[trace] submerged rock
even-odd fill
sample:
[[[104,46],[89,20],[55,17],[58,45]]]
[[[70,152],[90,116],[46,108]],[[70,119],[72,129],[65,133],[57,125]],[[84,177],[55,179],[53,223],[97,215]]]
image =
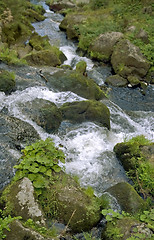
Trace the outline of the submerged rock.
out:
[[[23,114],[29,116],[27,117],[31,119],[34,121],[40,126],[44,129],[49,133],[56,131],[59,127],[61,123],[62,119],[62,115],[60,111],[57,106],[49,101],[41,99],[36,99],[30,102],[26,102],[22,108],[22,110]]]
[[[64,120],[69,120],[76,123],[76,122],[79,123],[86,121],[93,121],[102,125],[103,126],[108,128],[109,130],[110,128],[110,114],[109,110],[103,103],[96,101],[79,101],[81,102],[76,101],[78,102],[67,103],[63,104],[63,106],[59,109],[63,112],[62,113]]]
[[[108,189],[106,191],[110,193],[113,197],[115,197],[122,210],[126,212],[134,214],[146,208],[146,205],[144,201],[137,193],[133,187],[129,184],[125,182],[121,182],[123,183],[119,183]]]

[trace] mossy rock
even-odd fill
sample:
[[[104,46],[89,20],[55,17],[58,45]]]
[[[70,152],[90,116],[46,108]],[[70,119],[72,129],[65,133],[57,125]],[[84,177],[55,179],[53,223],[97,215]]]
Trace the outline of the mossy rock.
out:
[[[39,35],[35,32],[35,34],[34,32],[30,38],[29,43],[29,45],[33,48],[31,49],[35,49],[37,51],[50,49],[51,45],[50,45],[48,37],[44,36],[46,37],[43,37]]]
[[[89,48],[89,50],[91,57],[97,59],[101,61],[108,62],[110,59],[115,45],[122,37],[123,39],[123,34],[119,32],[108,32],[103,34],[102,34],[95,39]]]
[[[80,123],[86,121],[93,121],[101,125],[110,129],[110,114],[109,110],[103,103],[96,101],[79,101],[81,102],[76,101],[78,102],[67,103],[63,104],[63,105],[60,109],[62,113],[64,121],[66,119],[76,123]]]
[[[79,38],[80,33],[79,29],[79,25],[83,23],[87,18],[87,16],[83,14],[78,13],[76,14],[70,14],[65,17],[61,23],[59,27],[61,30],[65,30],[68,38],[71,39]]]
[[[36,231],[36,228],[35,230],[31,228],[25,227],[22,223],[21,221],[17,220],[14,221],[9,224],[9,227],[10,231],[6,230],[4,230],[4,234],[6,235],[6,239],[9,240],[26,240],[24,239],[31,240],[51,240],[55,239],[55,240],[57,239],[53,237],[51,238],[42,236],[41,234]]]
[[[47,84],[50,88],[50,86],[56,90],[63,91],[71,91],[77,94],[82,97],[89,99],[99,100],[106,97],[105,96],[105,95],[98,85],[94,82],[94,80],[84,76],[85,75],[76,72],[76,71],[65,70],[61,70],[51,75],[51,74],[45,72],[44,75],[47,80],[48,80]]]
[[[31,181],[27,178],[26,177],[16,182],[13,182],[9,185],[6,188],[3,192],[0,201],[5,207],[4,213],[7,215],[8,214],[17,217],[17,216],[21,216],[24,221],[28,220],[30,218],[34,220],[34,221],[38,221],[40,224],[45,225],[45,222],[43,213],[34,196],[34,188]]]
[[[14,73],[6,71],[7,70],[1,70],[0,73],[0,91],[5,92],[7,94],[11,93],[11,92],[15,87],[15,77]]]
[[[110,76],[106,78],[105,82],[108,86],[109,85],[117,87],[123,87],[127,86],[128,82],[127,79],[123,78],[117,74],[117,75]]]
[[[42,206],[44,211],[49,218],[54,218],[61,222],[65,224],[69,223],[69,227],[72,232],[77,232],[88,231],[93,227],[97,225],[101,218],[101,214],[100,213],[102,201],[98,198],[93,195],[91,196],[87,195],[84,189],[82,189],[76,181],[68,175],[62,172],[53,175],[53,180],[50,187],[42,193],[39,197],[39,201]]]
[[[66,59],[65,55],[60,51],[59,50],[59,49],[55,47],[51,47],[50,50],[43,50],[35,52],[35,51],[31,53],[24,57],[24,58],[30,65],[45,66],[50,66],[54,67],[62,64]]]
[[[147,206],[143,199],[142,199],[131,185],[125,182],[121,182],[106,190],[108,192],[114,197],[116,198],[122,210],[129,213],[134,214],[139,212],[145,209],[146,209]]]
[[[25,102],[27,103],[23,105],[22,110],[23,114],[29,116],[27,117],[31,119],[34,121],[40,126],[44,129],[49,133],[55,132],[59,127],[61,123],[62,119],[62,115],[61,112],[55,104],[49,101],[41,99],[36,99],[30,102]]]
[[[151,230],[144,224],[135,219],[129,217],[125,217],[122,219],[116,219],[113,225],[113,222],[107,222],[107,224],[103,232],[102,233],[102,239],[107,240],[123,240],[131,238],[134,239],[139,239],[143,240],[148,239],[153,239],[153,234]],[[139,238],[136,236],[140,236]]]
[[[140,85],[140,81],[138,77],[134,76],[130,76],[132,75],[128,76],[127,78],[129,82],[132,86],[136,86]]]
[[[124,39],[125,40],[120,40],[116,45],[114,49],[113,53],[111,57],[111,62],[114,70],[116,74],[118,74],[123,77],[126,78],[131,75],[132,76],[136,76],[139,78],[143,78],[147,73],[150,67],[150,65],[148,61],[143,55],[138,47],[134,45],[128,40]]]
[[[85,61],[81,61],[77,63],[76,66],[76,72],[77,72],[84,75],[86,73],[86,69],[87,65]]]

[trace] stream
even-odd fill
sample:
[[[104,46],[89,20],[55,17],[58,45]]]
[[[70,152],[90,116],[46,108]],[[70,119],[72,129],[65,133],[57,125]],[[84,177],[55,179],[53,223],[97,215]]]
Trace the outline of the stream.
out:
[[[40,127],[36,123],[24,116],[21,110],[21,103],[26,103],[27,101],[31,101],[37,98],[48,100],[55,103],[58,107],[67,102],[86,100],[72,92],[55,92],[48,88],[37,78],[33,83],[33,80],[29,86],[21,87],[19,83],[17,90],[10,95],[7,96],[0,92],[0,110],[7,108],[8,114],[31,124],[36,130],[40,136],[44,140],[48,137],[52,138],[57,146],[61,143],[62,149],[66,155],[65,171],[70,174],[79,176],[80,184],[85,187],[91,185],[94,189],[96,194],[100,195],[108,188],[120,182],[128,181],[127,177],[122,167],[119,163],[113,151],[113,147],[118,143],[135,136],[143,134],[149,139],[153,140],[153,112],[148,109],[146,112],[144,108],[137,108],[137,111],[128,106],[127,108],[120,106],[126,104],[119,104],[115,101],[107,100],[102,100],[109,108],[111,115],[111,131],[92,122],[87,122],[80,124],[72,124],[68,122],[62,122],[62,123],[57,134],[48,134]],[[66,38],[66,33],[59,31],[59,25],[63,18],[62,15],[51,12],[43,0],[38,3],[42,4],[47,13],[45,13],[46,19],[42,22],[33,23],[35,30],[39,35],[43,36],[47,35],[49,37],[50,43],[59,47],[62,52],[66,55],[67,59],[64,63],[70,65],[75,68],[76,63],[82,60],[86,61],[87,67],[88,75],[93,77],[98,85],[103,85],[105,78],[111,74],[111,69],[107,66],[95,66],[91,59],[85,57],[81,57],[76,53],[77,45]],[[18,81],[20,78],[31,79],[35,79],[37,69],[33,67],[26,67],[17,71],[12,66],[12,68],[16,73]],[[153,89],[151,86],[150,90],[150,94],[152,94]],[[35,0],[32,1],[32,3],[36,3]],[[53,71],[51,67],[50,72]]]

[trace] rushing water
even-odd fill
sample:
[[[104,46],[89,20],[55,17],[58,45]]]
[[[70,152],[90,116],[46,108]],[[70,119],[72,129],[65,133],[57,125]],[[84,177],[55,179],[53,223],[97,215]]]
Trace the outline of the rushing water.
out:
[[[97,194],[101,194],[107,188],[119,182],[127,181],[125,173],[115,156],[113,149],[116,143],[123,141],[137,135],[144,134],[148,139],[153,139],[153,113],[149,111],[147,112],[140,111],[126,112],[117,105],[109,100],[104,102],[110,110],[111,116],[111,129],[110,131],[91,122],[73,125],[68,122],[62,122],[58,134],[55,135],[46,133],[44,130],[31,120],[22,114],[22,107],[21,103],[26,103],[27,101],[31,101],[37,98],[48,100],[55,103],[59,108],[64,102],[80,101],[85,99],[71,92],[55,92],[42,85],[36,85],[38,86],[27,87],[26,89],[17,91],[8,96],[0,92],[0,110],[5,106],[8,110],[9,114],[29,123],[37,130],[42,139],[49,137],[53,138],[56,145],[61,144],[66,155],[66,161],[65,168],[66,172],[78,176],[83,186],[92,185]],[[76,45],[72,42],[67,40],[65,33],[59,30],[59,24],[63,18],[60,14],[56,14],[50,11],[43,1],[40,2],[46,10],[46,19],[42,22],[32,24],[41,36],[48,35],[51,44],[57,44],[67,57],[65,64],[70,64],[73,68],[77,62],[83,59],[87,62],[88,68],[90,73],[98,84],[102,85],[106,76],[110,75],[110,69],[106,67],[100,69],[94,68],[94,64],[90,59],[79,57],[76,53]],[[31,72],[27,73],[26,77],[33,75],[33,72],[37,72],[35,68],[31,68]]]

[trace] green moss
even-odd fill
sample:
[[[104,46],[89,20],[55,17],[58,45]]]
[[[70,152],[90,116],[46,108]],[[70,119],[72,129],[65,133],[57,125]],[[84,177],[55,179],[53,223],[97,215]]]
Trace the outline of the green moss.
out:
[[[119,158],[123,165],[128,175],[133,181],[135,189],[140,193],[144,195],[142,196],[145,198],[150,195],[153,196],[154,194],[154,190],[153,192],[154,187],[154,183],[153,179],[154,169],[153,163],[148,157],[144,151],[144,146],[147,147],[153,147],[153,143],[152,143],[142,135],[133,138],[126,142],[117,144],[114,148],[114,152],[115,151],[118,158]]]
[[[87,71],[86,70],[87,65],[85,61],[81,61],[77,63],[76,66],[76,72],[83,74]]]
[[[15,74],[13,72],[9,72],[5,70],[1,70],[0,73],[0,91],[2,91],[6,93],[7,94],[9,93],[14,89],[15,85]]]

